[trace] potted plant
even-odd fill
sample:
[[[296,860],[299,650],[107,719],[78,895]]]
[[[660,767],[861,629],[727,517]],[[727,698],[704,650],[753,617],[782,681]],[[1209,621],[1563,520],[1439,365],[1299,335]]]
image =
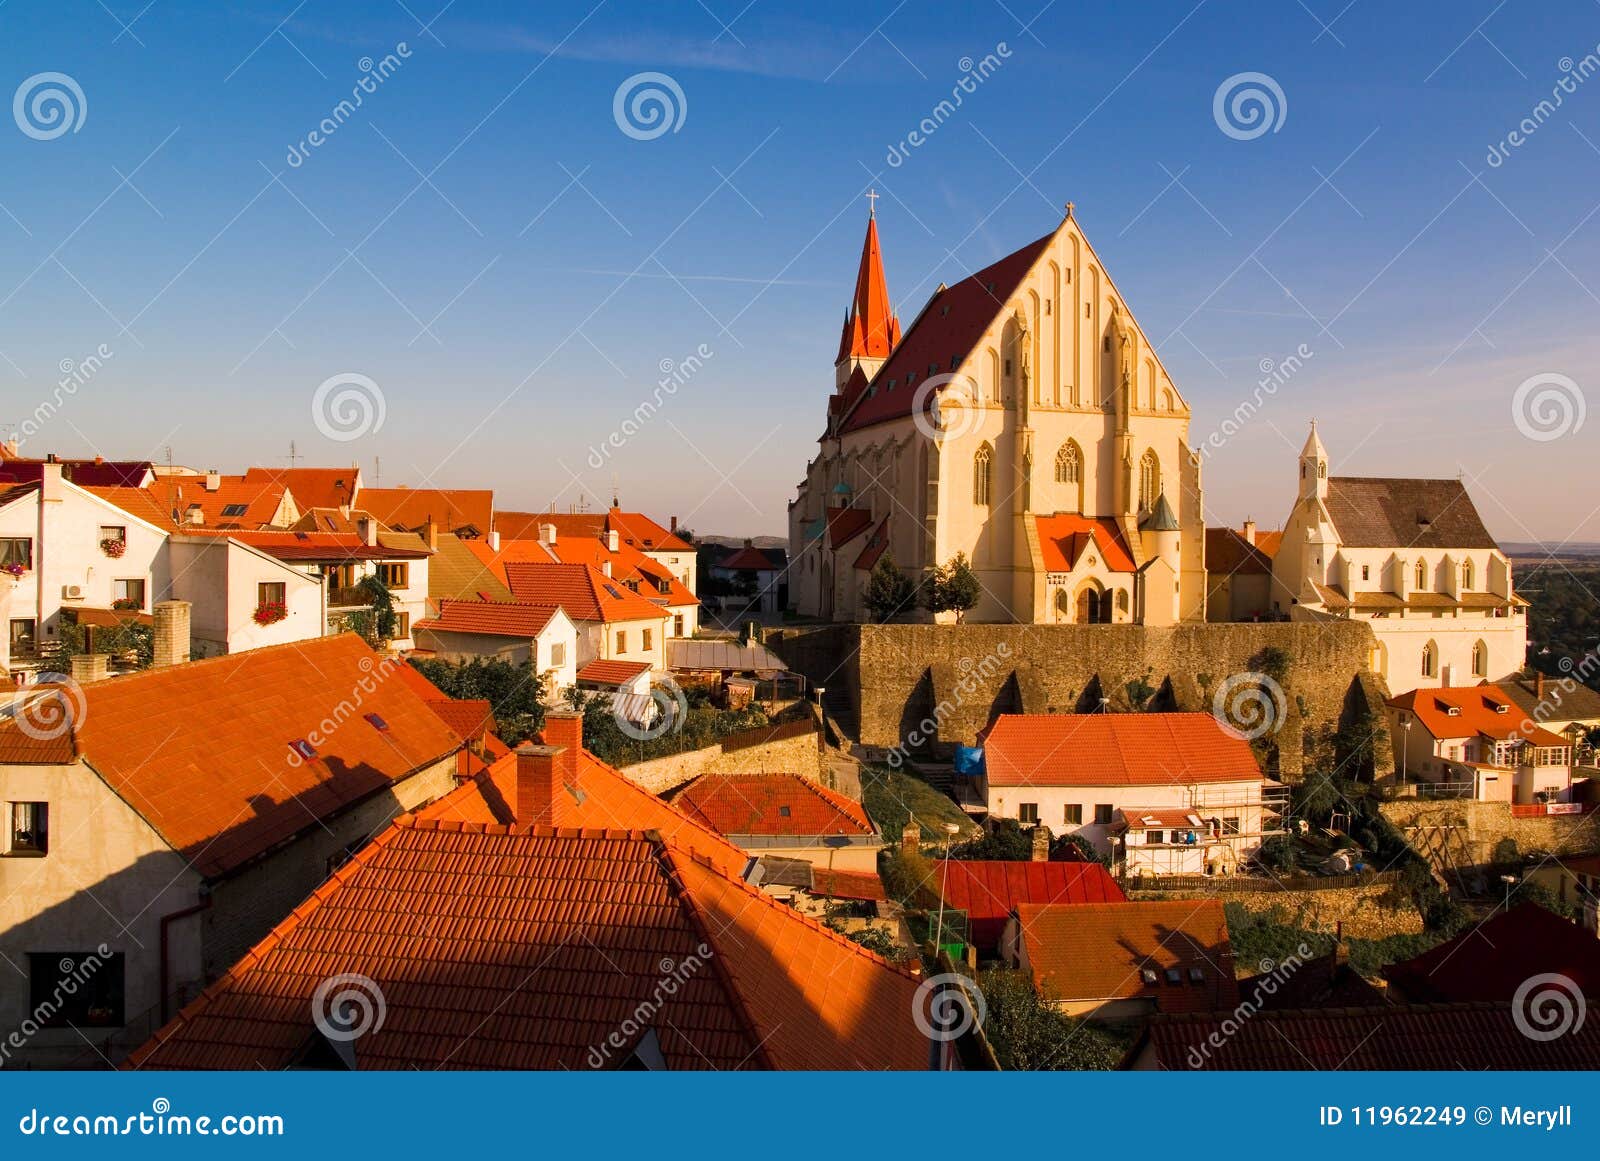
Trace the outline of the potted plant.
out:
[[[15,579],[19,579],[28,571],[27,566],[19,562],[14,562],[0,566],[0,570]]]
[[[286,602],[268,601],[258,605],[253,614],[254,621],[259,625],[265,626],[284,620],[287,616]]]
[[[125,553],[127,547],[125,537],[109,537],[99,541],[99,547],[106,556],[115,559],[121,558]]]
[[[141,609],[142,603],[138,598],[126,597],[113,600],[112,605],[112,610],[125,611],[137,611]]]

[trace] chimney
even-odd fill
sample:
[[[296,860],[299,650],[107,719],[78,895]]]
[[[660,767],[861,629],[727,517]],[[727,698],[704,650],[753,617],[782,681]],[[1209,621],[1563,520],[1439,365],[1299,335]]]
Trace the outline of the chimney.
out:
[[[377,545],[377,521],[369,515],[364,515],[356,521],[357,532],[362,542],[365,546],[371,547]]]
[[[1032,828],[1032,843],[1031,860],[1035,862],[1049,862],[1049,857],[1051,834],[1049,828],[1041,823]]]
[[[550,546],[556,545],[557,535],[556,525],[551,524],[541,524],[539,527],[539,539],[541,543]]]
[[[670,517],[670,531],[674,534],[676,534],[678,529],[678,517],[674,515]]]
[[[1252,546],[1256,544],[1256,522],[1252,519],[1246,519],[1242,525],[1241,534],[1242,539]]]
[[[551,710],[546,712],[542,736],[547,745],[560,749],[565,753],[560,767],[565,785],[576,789],[579,785],[578,767],[579,757],[583,750],[583,718],[581,713],[569,710]]]
[[[217,492],[220,488],[220,474],[216,468],[206,470],[204,486],[207,492]]]
[[[1536,671],[1535,678],[1535,696],[1537,702],[1543,702],[1545,695],[1546,676],[1542,671]]]
[[[167,667],[190,661],[190,634],[191,606],[189,602],[178,600],[168,600],[155,603],[153,610],[153,667]]]
[[[205,523],[204,511],[201,505],[195,503],[189,505],[185,513],[185,520],[187,524],[199,526]]]
[[[74,654],[70,660],[70,677],[75,683],[82,685],[105,679],[108,675],[109,655],[94,653],[92,654]]]
[[[421,530],[422,536],[430,552],[436,552],[438,547],[438,527],[430,517],[424,524]]]
[[[753,538],[744,538],[744,548],[749,549],[753,549]]]
[[[921,829],[912,816],[903,828],[900,845],[902,855],[919,854],[921,847]]]
[[[620,547],[620,541],[619,532],[615,529],[608,529],[606,533],[606,546],[608,551],[614,553],[618,552]]]
[[[496,530],[491,529],[487,536],[488,545],[491,551],[498,552],[501,546],[501,540],[500,533]]]
[[[601,570],[606,577],[610,578],[612,575],[612,564],[610,560],[604,560],[601,565]]]
[[[561,747],[524,743],[516,749],[515,817],[518,826],[560,826],[558,814],[565,794],[560,789],[561,777],[559,767],[564,751]]]
[[[60,501],[62,497],[63,468],[52,453],[41,467],[41,499],[45,501]]]

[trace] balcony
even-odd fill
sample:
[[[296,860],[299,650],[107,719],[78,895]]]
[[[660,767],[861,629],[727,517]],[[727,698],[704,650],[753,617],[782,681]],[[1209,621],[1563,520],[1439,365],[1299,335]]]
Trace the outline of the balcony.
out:
[[[363,586],[352,586],[330,587],[328,591],[328,610],[341,609],[363,609],[372,607],[373,602],[370,593]]]

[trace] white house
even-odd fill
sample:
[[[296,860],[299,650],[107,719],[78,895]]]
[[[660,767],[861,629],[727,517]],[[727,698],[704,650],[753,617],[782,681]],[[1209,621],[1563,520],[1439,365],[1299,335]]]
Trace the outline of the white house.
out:
[[[173,579],[166,594],[191,603],[191,646],[195,659],[321,637],[327,632],[322,579],[284,562],[265,551],[228,535],[172,535],[169,548]]]
[[[417,647],[451,663],[460,663],[476,658],[499,658],[515,664],[531,661],[536,672],[546,678],[545,698],[552,701],[576,683],[579,651],[579,630],[562,608],[517,602],[496,602],[446,599],[439,602],[438,614],[418,620],[414,627]]]
[[[982,790],[991,817],[1016,819],[1024,828],[1044,824],[1055,834],[1080,834],[1112,860],[1118,874],[1232,873],[1258,850],[1264,838],[1282,832],[1281,817],[1287,806],[1287,788],[1264,777],[1246,740],[1205,713],[1133,713],[1127,714],[1001,715],[983,737],[984,767]]]
[[[1408,781],[1449,787],[1464,797],[1520,804],[1566,804],[1570,797],[1573,751],[1571,738],[1553,732],[1529,717],[1499,685],[1483,684],[1478,686],[1413,690],[1389,700],[1390,731],[1397,767]]]

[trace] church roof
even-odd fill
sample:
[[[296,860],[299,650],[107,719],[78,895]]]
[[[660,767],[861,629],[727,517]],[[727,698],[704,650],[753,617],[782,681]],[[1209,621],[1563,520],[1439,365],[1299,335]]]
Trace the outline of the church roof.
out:
[[[836,507],[827,510],[827,522],[830,548],[839,549],[848,543],[867,528],[871,523],[871,513],[869,509],[850,507]]]
[[[1061,573],[1072,571],[1090,545],[1097,545],[1107,569],[1112,572],[1134,572],[1136,568],[1132,554],[1128,549],[1114,520],[1106,517],[1090,517],[1069,513],[1059,513],[1049,516],[1039,516],[1035,519],[1046,572]]]
[[[881,259],[875,216],[869,219],[861,257],[854,297],[845,319],[838,358],[840,362],[850,357],[886,358],[900,339],[900,322],[892,311]]]
[[[1326,509],[1344,547],[1452,549],[1494,549],[1498,548],[1460,480],[1331,477],[1329,481]]]
[[[1164,532],[1182,530],[1163,491],[1151,511],[1140,524],[1141,531]]]
[[[941,287],[929,301],[870,384],[873,389],[859,388],[844,401],[849,412],[842,422],[841,434],[911,415],[917,384],[928,377],[950,372],[966,358],[1055,235],[1055,230],[950,287]]]
[[[885,516],[868,539],[854,564],[855,568],[869,571],[874,568],[888,547],[889,543],[889,516]]]

